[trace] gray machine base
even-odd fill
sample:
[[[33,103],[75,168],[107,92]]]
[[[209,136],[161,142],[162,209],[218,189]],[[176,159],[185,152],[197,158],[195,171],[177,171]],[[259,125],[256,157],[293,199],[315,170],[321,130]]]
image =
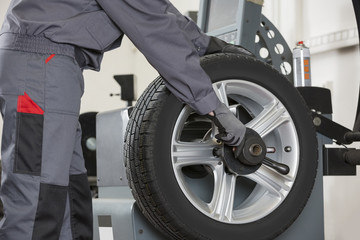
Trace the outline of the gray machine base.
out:
[[[122,149],[117,145],[123,141],[125,129],[120,127],[114,130],[113,126],[125,126],[128,120],[126,108],[120,110],[106,112],[98,114],[97,121],[97,145],[102,147],[97,152],[98,174],[99,198],[93,200],[94,226],[94,240],[109,240],[107,239],[100,239],[99,232],[99,227],[112,227],[113,235],[113,240],[166,240],[167,238],[163,236],[146,220],[137,207],[134,200],[131,195],[130,190],[124,177],[125,170],[124,163],[122,156]],[[298,218],[286,231],[276,238],[278,240],[324,240],[324,215],[323,192],[323,162],[319,160],[318,171],[313,191],[306,206]],[[322,159],[322,146],[332,141],[318,134],[319,158]],[[100,133],[107,133],[103,135]],[[120,151],[116,153],[113,151]],[[116,162],[116,164],[111,163]]]
[[[166,240],[167,238],[161,235],[145,218],[138,208],[133,199],[93,199],[94,215],[94,240],[99,240],[100,238],[99,227],[112,227],[113,239],[116,240]],[[103,240],[109,240],[107,239],[100,239]]]
[[[112,227],[113,237],[114,240],[168,240],[150,224],[140,211],[135,203],[134,199],[124,196],[124,198],[102,198],[93,200],[94,216],[94,240],[108,240],[106,239],[100,239],[99,231],[99,227]],[[320,240],[324,239],[324,226],[322,192],[322,184],[317,181],[308,203],[299,217],[283,234],[276,238],[278,240]],[[121,191],[125,189],[112,189]]]

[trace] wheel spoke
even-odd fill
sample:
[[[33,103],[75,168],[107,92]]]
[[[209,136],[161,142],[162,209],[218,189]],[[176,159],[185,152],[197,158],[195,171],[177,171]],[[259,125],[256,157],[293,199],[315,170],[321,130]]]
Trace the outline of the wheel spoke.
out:
[[[223,83],[223,82],[219,84],[215,84],[213,85],[214,87],[215,92],[220,100],[222,102],[227,106],[229,106],[226,90],[226,83]]]
[[[276,172],[265,166],[261,166],[257,172],[247,175],[243,176],[252,180],[268,191],[268,193],[274,197],[278,198],[283,199],[284,197],[290,190],[294,180],[293,177],[289,176],[285,176],[281,174]]]
[[[210,140],[204,143],[192,142],[174,142],[173,145],[173,152],[172,152],[174,164],[177,168],[181,168],[186,166],[195,165],[206,165],[215,166],[219,163],[219,159],[213,156],[213,149],[218,145]]]
[[[224,221],[231,222],[233,218],[233,211],[235,192],[236,180],[236,176],[232,174],[227,174],[222,166],[217,166],[214,171],[214,188],[213,197],[211,201],[208,206],[209,206],[209,211],[212,216],[220,221]]]
[[[269,104],[265,106],[263,111],[251,121],[247,124],[246,123],[247,127],[251,128],[258,132],[261,137],[264,137],[275,129],[277,128],[284,123],[290,120],[289,114],[285,114],[286,110],[276,99]]]
[[[237,109],[238,106],[242,106],[240,104],[237,104],[229,106],[229,110],[235,115],[236,115]]]

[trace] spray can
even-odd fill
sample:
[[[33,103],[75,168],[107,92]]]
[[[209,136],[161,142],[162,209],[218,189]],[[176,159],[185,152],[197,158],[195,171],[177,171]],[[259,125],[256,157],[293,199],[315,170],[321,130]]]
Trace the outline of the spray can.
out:
[[[307,86],[311,86],[311,80],[310,59],[310,51],[308,47],[306,47],[303,41],[299,41],[296,46],[293,50],[293,63],[294,71],[293,69],[294,79],[294,85],[297,87]]]

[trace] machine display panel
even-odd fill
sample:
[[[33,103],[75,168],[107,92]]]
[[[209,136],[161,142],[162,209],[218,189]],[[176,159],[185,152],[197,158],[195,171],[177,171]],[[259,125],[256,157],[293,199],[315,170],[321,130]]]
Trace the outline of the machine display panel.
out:
[[[238,10],[239,0],[209,0],[208,5],[208,14],[206,31],[208,32],[222,28],[236,23],[237,16]]]

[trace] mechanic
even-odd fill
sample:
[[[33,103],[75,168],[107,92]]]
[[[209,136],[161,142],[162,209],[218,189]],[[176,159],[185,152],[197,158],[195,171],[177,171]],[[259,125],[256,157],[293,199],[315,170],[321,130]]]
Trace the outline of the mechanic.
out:
[[[81,131],[78,119],[80,108],[80,101],[84,88],[82,69],[99,70],[104,52],[119,47],[125,33],[147,59],[166,80],[166,85],[177,98],[191,107],[200,114],[209,116],[219,128],[218,138],[230,146],[238,146],[244,137],[246,128],[217,97],[212,87],[210,79],[200,66],[200,56],[220,52],[233,52],[252,55],[241,47],[231,45],[202,33],[195,23],[182,15],[178,11],[168,0],[151,1],[147,0],[63,0],[59,1],[27,0],[12,0],[0,33],[0,105],[4,122],[2,144],[2,166],[3,170],[1,192],[5,215],[0,224],[0,239],[12,240],[41,239],[92,239],[92,202],[81,147]]]

